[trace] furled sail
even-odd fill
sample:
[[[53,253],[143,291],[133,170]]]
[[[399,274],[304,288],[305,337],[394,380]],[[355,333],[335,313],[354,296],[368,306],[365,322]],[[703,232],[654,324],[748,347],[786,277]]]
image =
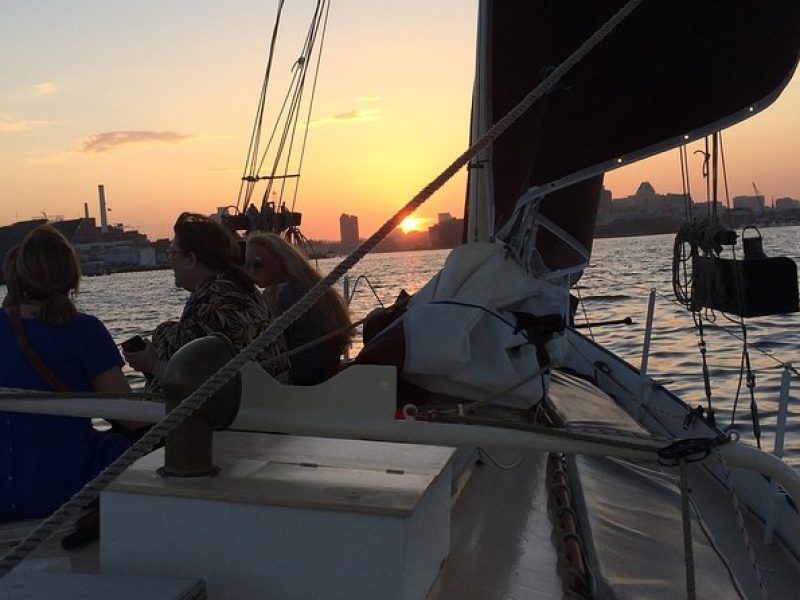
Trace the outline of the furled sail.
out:
[[[646,0],[552,88],[470,168],[468,239],[479,240],[495,236],[512,243],[532,271],[556,271],[579,267],[588,260],[603,172],[725,128],[763,109],[775,99],[791,77],[800,52],[800,3],[790,0],[675,0],[668,2]],[[626,3],[622,0],[486,0],[481,3],[472,135],[475,139],[513,107]]]
[[[563,331],[571,311],[566,289],[588,263],[603,172],[740,121],[769,104],[784,87],[796,65],[800,43],[800,2],[771,0],[645,0],[469,166],[467,238],[470,242],[451,253],[442,271],[407,303],[404,314],[366,345],[360,361],[398,364],[406,381],[434,395],[450,395],[514,409],[530,409],[544,396],[549,371],[565,352]],[[620,0],[485,0],[479,11],[478,55],[472,118],[472,139],[477,139],[519,102],[626,4]]]

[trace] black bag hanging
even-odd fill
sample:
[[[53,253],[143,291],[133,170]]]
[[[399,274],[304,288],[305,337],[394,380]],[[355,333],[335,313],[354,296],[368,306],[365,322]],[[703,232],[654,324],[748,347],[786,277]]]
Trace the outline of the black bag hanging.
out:
[[[761,234],[755,226],[748,226],[743,230],[742,240],[744,259],[728,259],[712,256],[695,256],[692,261],[692,304],[694,309],[708,308],[744,317],[766,316],[800,311],[798,292],[797,265],[790,257],[767,257],[763,250]],[[745,232],[750,229],[756,230],[756,237],[745,237]]]

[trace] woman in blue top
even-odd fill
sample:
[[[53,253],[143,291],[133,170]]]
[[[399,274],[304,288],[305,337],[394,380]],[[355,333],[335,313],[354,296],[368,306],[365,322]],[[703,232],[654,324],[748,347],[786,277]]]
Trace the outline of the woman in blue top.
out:
[[[6,257],[4,268],[8,292],[0,312],[0,386],[36,390],[100,391],[110,394],[129,393],[130,388],[121,371],[122,359],[106,327],[95,317],[78,312],[70,296],[78,290],[80,272],[78,257],[66,238],[51,226],[45,225],[34,230]],[[126,436],[95,430],[89,418],[55,416],[0,412],[0,522],[47,516],[129,447]],[[15,332],[15,319],[22,333]]]

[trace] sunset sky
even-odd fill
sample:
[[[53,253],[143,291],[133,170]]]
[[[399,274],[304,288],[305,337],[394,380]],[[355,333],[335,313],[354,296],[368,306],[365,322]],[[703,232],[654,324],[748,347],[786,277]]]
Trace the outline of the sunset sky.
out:
[[[3,2],[0,32],[3,50],[0,61],[0,225],[42,215],[79,218],[87,201],[91,215],[97,217],[97,184],[104,184],[112,223],[122,222],[155,238],[168,236],[179,211],[211,212],[218,206],[235,204],[265,65],[276,1],[139,0],[135,2],[63,1]],[[358,214],[362,236],[368,235],[466,148],[474,56],[476,3],[460,0],[385,2],[370,0],[333,0],[297,206],[304,215],[303,230],[307,237],[337,239],[340,213]],[[750,194],[754,181],[767,197],[800,196],[800,80],[797,76],[781,98],[762,114],[726,132],[725,143],[731,195]],[[608,174],[606,184],[616,198],[632,194],[642,180],[649,180],[658,192],[681,192],[678,151]],[[313,1],[293,0],[288,5],[279,45],[285,51],[275,64],[273,78],[276,93],[283,95],[292,61],[298,56]],[[441,212],[461,213],[465,178],[462,173],[416,214],[422,227]],[[703,199],[701,180],[693,179],[694,199]],[[699,158],[692,167],[699,177]]]

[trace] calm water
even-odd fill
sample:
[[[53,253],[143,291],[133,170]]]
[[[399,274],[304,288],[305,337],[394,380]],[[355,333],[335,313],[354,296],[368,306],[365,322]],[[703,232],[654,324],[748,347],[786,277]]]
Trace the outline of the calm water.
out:
[[[654,287],[658,294],[649,368],[652,377],[672,381],[670,387],[692,405],[706,403],[696,334],[691,315],[671,301],[671,259],[673,235],[596,240],[591,264],[580,283],[580,292],[588,321],[595,322],[632,317],[635,324],[595,327],[591,330],[595,339],[635,365],[639,366],[649,290]],[[151,331],[162,320],[179,317],[187,293],[174,287],[171,270],[92,277],[83,280],[79,302],[81,309],[102,318],[118,343],[135,334]],[[761,416],[764,448],[772,449],[782,362],[790,362],[800,367],[800,315],[753,318],[748,323],[747,330],[752,368],[756,373],[755,394]],[[365,275],[375,292],[363,279],[357,283],[351,306],[354,319],[359,319],[378,305],[378,299],[389,305],[403,288],[414,293],[443,265],[447,250],[368,255],[352,272],[351,281]],[[740,328],[719,315],[713,327],[705,328],[709,367],[712,377],[712,398],[719,423],[730,423],[739,376],[742,348]],[[770,256],[784,255],[800,260],[800,226],[763,229],[765,251]],[[786,443],[786,456],[793,464],[800,465],[800,415],[797,398],[800,381],[792,381],[792,399]],[[749,396],[743,382],[737,413],[737,427],[749,436]],[[337,259],[326,259],[319,262],[321,271],[326,272],[337,263]],[[579,308],[578,323],[583,319],[583,311]]]

